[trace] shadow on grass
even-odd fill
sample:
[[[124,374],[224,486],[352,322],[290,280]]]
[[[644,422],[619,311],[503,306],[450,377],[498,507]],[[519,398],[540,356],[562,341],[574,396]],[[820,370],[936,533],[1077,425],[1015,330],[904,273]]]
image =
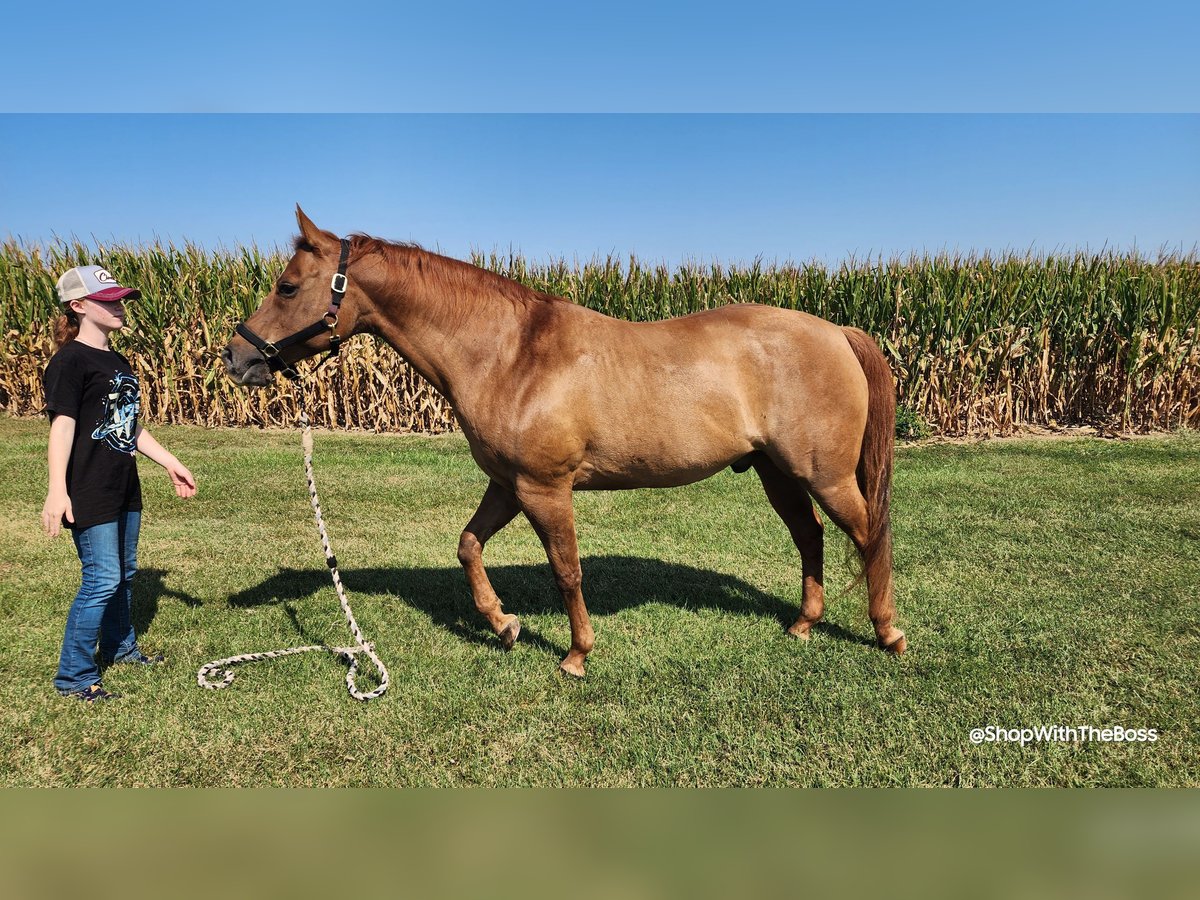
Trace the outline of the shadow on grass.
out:
[[[134,578],[131,605],[131,615],[135,633],[140,637],[149,631],[158,611],[160,598],[166,597],[176,599],[193,609],[203,605],[200,600],[188,594],[166,587],[165,582],[166,571],[159,569],[139,569]]]
[[[583,561],[584,592],[590,614],[605,615],[649,603],[673,605],[685,609],[710,609],[739,615],[772,616],[783,628],[794,622],[799,613],[798,608],[733,576],[650,559],[620,556],[593,557]],[[353,594],[394,595],[429,616],[432,622],[469,642],[500,648],[498,643],[474,607],[464,574],[459,567],[407,569],[395,568],[339,570],[353,606]],[[563,607],[547,564],[488,567],[488,575],[507,612],[522,614],[562,613]],[[332,585],[328,569],[284,569],[257,585],[228,598],[232,607],[248,607],[300,600]],[[523,620],[520,641],[563,656],[567,649],[543,638]],[[839,626],[822,622],[815,627],[837,639],[868,645],[872,642]]]

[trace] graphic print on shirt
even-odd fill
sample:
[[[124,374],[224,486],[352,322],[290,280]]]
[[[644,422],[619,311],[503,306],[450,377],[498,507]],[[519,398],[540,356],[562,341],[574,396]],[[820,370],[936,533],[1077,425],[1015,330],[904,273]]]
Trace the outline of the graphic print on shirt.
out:
[[[125,453],[132,453],[136,448],[136,422],[139,409],[139,392],[137,378],[117,371],[109,385],[108,393],[105,398],[101,418],[92,434],[93,439],[103,441],[112,449]]]

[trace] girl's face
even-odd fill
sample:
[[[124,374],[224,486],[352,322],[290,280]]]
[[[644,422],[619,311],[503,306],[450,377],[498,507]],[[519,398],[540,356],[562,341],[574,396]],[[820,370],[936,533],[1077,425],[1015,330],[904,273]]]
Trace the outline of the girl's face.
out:
[[[72,307],[81,319],[86,319],[97,327],[106,332],[122,329],[125,321],[125,307],[121,300],[105,302],[87,299],[72,302]]]

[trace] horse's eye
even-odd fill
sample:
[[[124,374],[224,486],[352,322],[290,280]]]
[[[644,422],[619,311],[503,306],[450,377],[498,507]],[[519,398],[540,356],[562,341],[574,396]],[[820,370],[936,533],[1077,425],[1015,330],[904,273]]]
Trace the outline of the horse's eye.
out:
[[[277,292],[281,297],[288,298],[294,296],[297,292],[298,289],[296,285],[286,282],[281,282],[277,287]]]

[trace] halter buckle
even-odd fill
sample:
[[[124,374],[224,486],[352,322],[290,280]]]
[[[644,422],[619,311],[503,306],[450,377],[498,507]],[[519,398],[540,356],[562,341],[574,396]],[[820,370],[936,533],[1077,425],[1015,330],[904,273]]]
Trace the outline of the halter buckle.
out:
[[[331,289],[334,293],[343,294],[347,291],[348,281],[347,276],[343,273],[339,272],[334,274],[331,280]]]

